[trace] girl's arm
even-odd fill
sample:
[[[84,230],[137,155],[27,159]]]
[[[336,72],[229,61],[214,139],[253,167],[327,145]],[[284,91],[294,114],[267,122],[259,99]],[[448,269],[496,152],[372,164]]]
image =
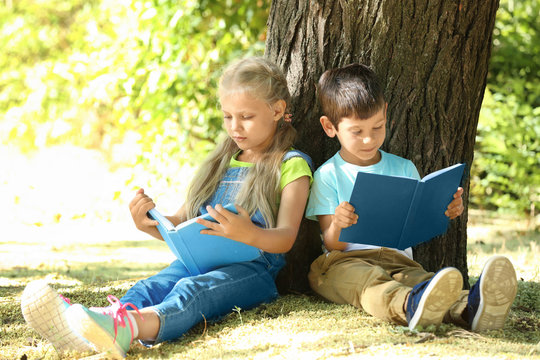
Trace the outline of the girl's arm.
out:
[[[170,216],[166,216],[167,219],[172,222],[175,227],[181,223],[187,221],[187,218],[185,206],[184,204],[174,215]]]
[[[224,236],[228,238],[254,246],[264,251],[272,253],[284,253],[290,250],[296,238],[301,221],[303,217],[306,204],[309,193],[309,177],[303,176],[286,185],[282,191],[280,205],[278,213],[276,227],[268,229],[264,229],[257,226],[252,222],[249,215],[246,210],[237,205],[238,215],[226,210],[219,204],[214,208],[208,206],[207,209],[209,213],[218,223],[200,219],[196,221],[209,229],[200,231],[205,234]]]
[[[129,205],[130,211],[133,219],[137,228],[138,229],[162,241],[163,239],[157,228],[158,223],[156,220],[150,219],[147,215],[148,211],[155,207],[155,204],[152,199],[145,194],[143,189],[139,189]],[[185,208],[183,205],[174,216],[165,216],[176,226],[186,220]]]

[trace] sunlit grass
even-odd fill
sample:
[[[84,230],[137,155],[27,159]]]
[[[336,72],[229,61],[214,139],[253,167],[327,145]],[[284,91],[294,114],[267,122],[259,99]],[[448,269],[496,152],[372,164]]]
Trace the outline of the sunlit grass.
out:
[[[489,256],[496,254],[505,255],[511,259],[516,269],[518,279],[529,281],[540,282],[540,233],[537,226],[526,219],[521,219],[514,216],[495,214],[474,210],[469,210],[468,238],[468,263],[470,275],[478,275],[481,271],[483,265]]]

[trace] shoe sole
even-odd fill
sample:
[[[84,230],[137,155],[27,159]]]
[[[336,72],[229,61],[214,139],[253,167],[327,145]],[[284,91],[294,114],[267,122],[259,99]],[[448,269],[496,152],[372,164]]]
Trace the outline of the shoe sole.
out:
[[[493,256],[488,260],[483,268],[479,286],[480,292],[480,301],[478,309],[474,318],[471,324],[471,330],[476,332],[503,328],[506,319],[517,292],[517,280],[515,271],[511,262],[505,256]]]
[[[115,359],[122,359],[126,356],[124,351],[115,341],[114,337],[107,331],[97,323],[91,317],[80,304],[75,304],[70,307],[67,315],[68,321],[71,327],[96,347],[97,351],[104,353],[110,358]]]
[[[86,352],[94,351],[92,347],[71,330],[66,321],[65,314],[66,307],[64,302],[59,296],[57,292],[48,285],[46,281],[38,280],[32,282],[27,285],[21,297],[21,308],[24,318],[28,324],[53,345],[57,352],[62,353],[71,351]]]
[[[461,273],[455,268],[445,268],[438,272],[433,278],[424,292],[416,311],[409,323],[409,327],[411,330],[419,326],[425,327],[431,325],[437,326],[441,323],[444,316],[448,310],[458,299],[462,289],[463,281]]]

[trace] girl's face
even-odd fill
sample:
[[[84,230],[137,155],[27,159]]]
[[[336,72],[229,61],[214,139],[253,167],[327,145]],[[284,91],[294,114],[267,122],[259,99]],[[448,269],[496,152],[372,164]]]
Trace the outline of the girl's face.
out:
[[[255,162],[258,156],[264,152],[271,143],[277,127],[278,122],[284,113],[286,104],[284,100],[278,100],[275,104],[270,105],[263,100],[256,98],[245,92],[229,94],[221,98],[221,106],[224,117],[224,126],[228,134],[242,151],[239,160],[249,162]]]

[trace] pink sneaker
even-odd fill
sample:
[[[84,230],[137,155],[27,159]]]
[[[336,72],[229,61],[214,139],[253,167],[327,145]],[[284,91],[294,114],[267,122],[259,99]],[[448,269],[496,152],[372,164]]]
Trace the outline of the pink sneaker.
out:
[[[98,308],[98,307],[87,308],[78,304],[72,306],[68,309],[66,314],[67,320],[70,326],[88,341],[94,345],[100,352],[104,352],[114,358],[121,358],[125,357],[130,345],[138,334],[138,329],[135,320],[132,315],[128,313],[127,307],[133,308],[139,315],[144,320],[136,307],[132,303],[121,304],[116,297],[109,295],[107,298],[112,306]]]

